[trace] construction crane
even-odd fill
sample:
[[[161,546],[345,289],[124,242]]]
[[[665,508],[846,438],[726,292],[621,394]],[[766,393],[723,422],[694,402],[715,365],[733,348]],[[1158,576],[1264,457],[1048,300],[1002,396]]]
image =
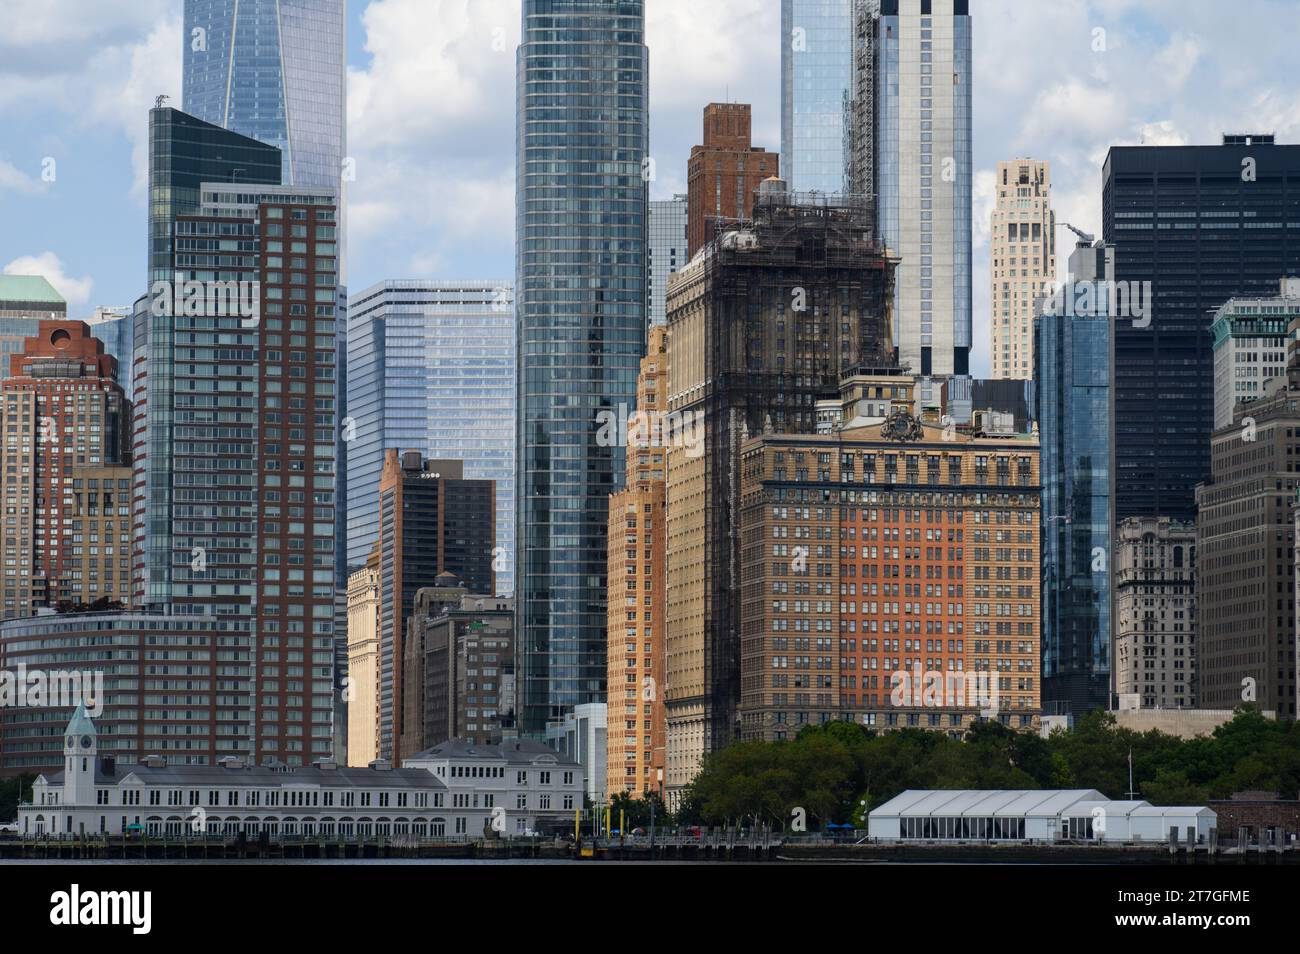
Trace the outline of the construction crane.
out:
[[[1065,226],[1079,237],[1081,245],[1090,246],[1094,243],[1094,236],[1090,234],[1086,233],[1067,222],[1062,221],[1061,224]]]

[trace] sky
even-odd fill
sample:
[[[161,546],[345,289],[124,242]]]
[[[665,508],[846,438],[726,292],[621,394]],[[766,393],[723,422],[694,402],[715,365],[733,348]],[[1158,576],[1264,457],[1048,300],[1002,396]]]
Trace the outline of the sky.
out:
[[[1294,68],[1300,6],[1295,0],[971,0],[974,59],[974,375],[988,374],[988,239],[997,161],[1025,157],[1050,160],[1057,219],[1100,234],[1101,165],[1111,144],[1215,144],[1223,132],[1274,132],[1281,143],[1300,143],[1300,87]],[[390,277],[506,281],[513,275],[515,49],[519,40],[520,0],[349,0],[348,148],[356,174],[349,186],[349,286],[354,292]],[[97,305],[127,306],[145,290],[147,111],[159,93],[181,106],[181,0],[4,0],[0,5],[0,272],[45,275],[69,302],[69,315],[86,318]],[[780,0],[647,0],[654,199],[685,191],[686,157],[700,137],[702,108],[711,100],[751,103],[755,144],[779,149]],[[1062,271],[1074,238],[1061,227],[1056,239]]]

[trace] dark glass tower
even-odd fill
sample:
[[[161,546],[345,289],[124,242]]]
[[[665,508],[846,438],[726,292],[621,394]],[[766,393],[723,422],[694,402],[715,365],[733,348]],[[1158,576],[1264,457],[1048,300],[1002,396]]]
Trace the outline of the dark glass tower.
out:
[[[173,276],[173,223],[175,216],[194,213],[199,207],[201,183],[240,182],[255,184],[280,184],[281,154],[278,148],[212,124],[173,108],[161,107],[150,111],[150,143],[148,281],[172,280]]]
[[[1149,319],[1116,318],[1113,367],[1115,432],[1115,517],[1165,516],[1184,521],[1196,519],[1195,486],[1210,477],[1210,444],[1214,407],[1212,334],[1213,310],[1233,296],[1269,297],[1276,294],[1278,278],[1300,274],[1300,146],[1274,145],[1271,136],[1225,136],[1221,146],[1144,146],[1111,148],[1103,169],[1103,238],[1114,247],[1116,282],[1152,282],[1153,301]]]
[[[1048,300],[1034,323],[1035,410],[1040,427],[1042,482],[1042,700],[1046,713],[1080,713],[1108,705],[1111,664],[1111,596],[1109,555],[1111,550],[1110,475],[1111,451],[1110,367],[1111,305],[1105,282],[1112,274],[1111,250],[1103,244],[1080,242],[1069,260],[1069,280],[1062,296]]]
[[[517,526],[516,579],[523,733],[540,737],[547,723],[578,704],[605,701],[606,543],[608,494],[622,486],[624,449],[599,445],[597,417],[601,410],[634,405],[636,379],[645,344],[648,147],[648,52],[644,42],[644,0],[523,0],[522,41],[517,57],[517,160],[516,291],[518,329]]]

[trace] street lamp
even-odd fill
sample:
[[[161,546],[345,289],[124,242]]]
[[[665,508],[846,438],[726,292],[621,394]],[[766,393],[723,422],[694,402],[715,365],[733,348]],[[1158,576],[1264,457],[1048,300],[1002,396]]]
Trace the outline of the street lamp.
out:
[[[662,799],[663,783],[663,771],[662,767],[657,767],[656,773],[658,792],[658,799],[651,799],[651,821],[650,846],[653,854],[655,832],[655,823],[656,801]]]

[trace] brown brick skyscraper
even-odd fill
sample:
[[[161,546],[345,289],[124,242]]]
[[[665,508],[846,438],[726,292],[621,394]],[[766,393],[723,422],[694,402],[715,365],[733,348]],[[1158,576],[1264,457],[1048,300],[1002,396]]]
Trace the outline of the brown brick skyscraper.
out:
[[[27,338],[22,353],[11,356],[0,411],[6,434],[2,452],[5,473],[6,543],[12,550],[4,581],[4,618],[32,616],[36,608],[91,601],[102,596],[125,602],[127,596],[119,584],[130,572],[119,561],[129,558],[129,547],[119,538],[129,525],[129,513],[114,514],[102,541],[72,517],[83,513],[74,503],[74,487],[89,475],[109,481],[107,506],[115,511],[129,499],[129,489],[116,487],[119,479],[129,479],[130,470],[113,466],[127,462],[129,406],[115,378],[115,361],[85,323],[77,321],[42,320],[36,337]],[[112,554],[103,565],[103,591],[87,592],[88,568],[82,567],[83,546],[93,539],[96,554]]]
[[[688,257],[692,255],[713,236],[716,220],[748,219],[752,212],[754,195],[761,180],[779,175],[779,155],[751,145],[751,108],[749,104],[712,103],[704,107],[703,144],[693,147],[688,166]]]
[[[419,588],[441,586],[440,574],[451,573],[473,594],[495,593],[495,578],[491,563],[496,529],[494,480],[464,478],[462,460],[426,460],[419,452],[388,449],[385,454],[379,489],[378,581],[379,585],[378,734],[379,757],[399,762],[404,711],[402,683],[405,635]]]

